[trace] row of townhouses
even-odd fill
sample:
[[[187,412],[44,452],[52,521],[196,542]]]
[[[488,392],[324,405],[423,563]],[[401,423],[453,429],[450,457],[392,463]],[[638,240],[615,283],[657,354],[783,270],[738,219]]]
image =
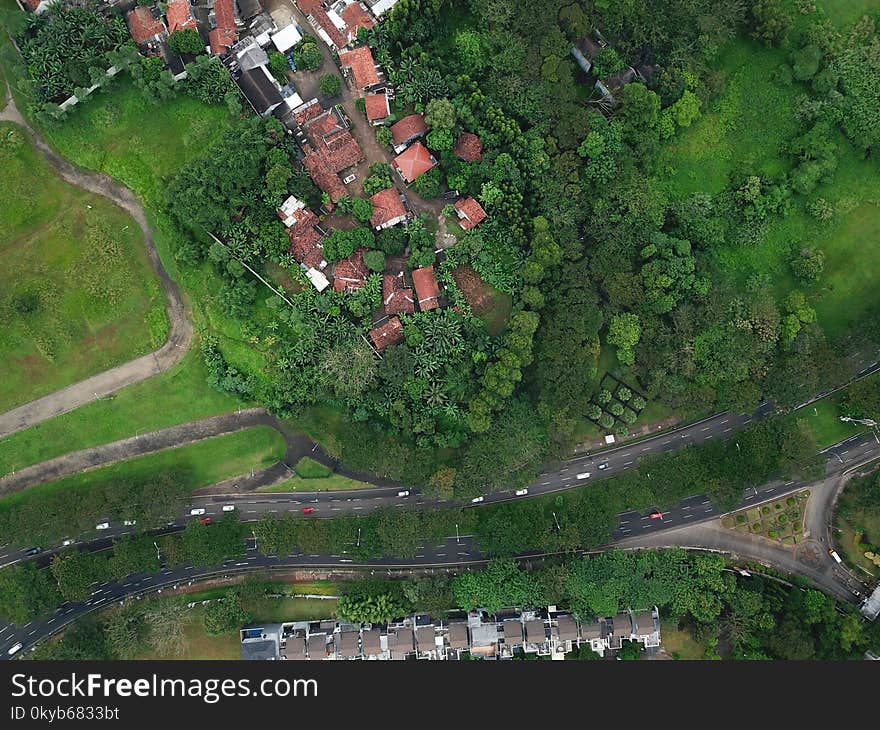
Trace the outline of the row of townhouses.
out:
[[[418,614],[387,624],[356,625],[333,619],[252,626],[241,629],[241,658],[248,660],[401,660],[407,659],[456,660],[469,656],[492,660],[510,660],[520,653],[560,660],[578,647],[587,646],[603,657],[621,648],[623,641],[639,642],[648,649],[660,646],[660,622],[658,608],[620,612],[615,616],[582,623],[572,615],[550,606],[540,611],[512,611],[490,615],[484,610],[474,610],[462,619],[434,620],[431,616]]]

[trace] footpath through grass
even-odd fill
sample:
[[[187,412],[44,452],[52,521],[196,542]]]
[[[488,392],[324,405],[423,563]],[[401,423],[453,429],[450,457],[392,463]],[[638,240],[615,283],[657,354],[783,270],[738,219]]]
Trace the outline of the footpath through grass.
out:
[[[268,426],[259,426],[133,459],[61,479],[14,493],[0,500],[0,508],[6,508],[35,497],[46,497],[57,491],[87,490],[96,485],[118,482],[142,482],[160,474],[173,472],[177,475],[182,489],[191,491],[246,472],[274,464],[282,459],[285,451],[285,442],[278,432]]]
[[[0,473],[4,474],[75,451],[96,446],[123,438],[231,411],[242,405],[236,398],[213,389],[207,383],[207,370],[196,346],[181,362],[168,371],[89,404],[14,434],[0,441]]]
[[[57,177],[34,148],[27,133],[11,123],[0,124],[0,187],[3,191],[0,224],[0,412],[29,401],[158,348],[167,338],[168,326],[164,294],[146,256],[143,234],[129,214],[105,199],[69,185]]]

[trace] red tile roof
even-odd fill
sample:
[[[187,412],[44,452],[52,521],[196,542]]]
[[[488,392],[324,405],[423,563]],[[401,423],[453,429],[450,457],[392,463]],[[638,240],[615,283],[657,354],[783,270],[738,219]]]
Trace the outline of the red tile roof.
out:
[[[400,172],[406,182],[411,182],[434,167],[436,163],[432,158],[429,151],[422,143],[417,141],[394,159],[393,164]]]
[[[455,145],[453,150],[456,156],[460,159],[467,162],[475,162],[482,160],[482,150],[483,146],[481,141],[477,135],[467,132],[463,132],[459,137]]]
[[[384,325],[373,328],[369,334],[377,350],[382,350],[387,347],[401,342],[404,338],[403,327],[398,317],[391,317]]]
[[[465,230],[470,230],[480,224],[487,216],[484,210],[481,206],[478,201],[471,197],[467,197],[457,201],[454,206],[455,210],[459,213],[460,223],[461,227]]]
[[[370,220],[372,227],[378,227],[395,219],[406,215],[407,213],[398,190],[392,186],[373,195],[370,199],[373,206],[373,214]]]
[[[411,114],[400,120],[390,127],[394,144],[399,145],[403,144],[410,140],[427,132],[427,126],[421,114]]]
[[[310,209],[303,209],[299,214],[297,222],[286,230],[290,241],[290,252],[298,262],[310,268],[320,269],[324,260],[321,242],[322,238],[319,232],[315,227],[318,221],[317,217]]]
[[[295,118],[298,124],[303,125],[307,122],[323,114],[325,110],[321,106],[315,98],[314,103],[313,103],[301,109],[295,113]]]
[[[321,7],[323,0],[296,0],[296,4],[303,13],[309,15],[315,8]]]
[[[341,15],[347,26],[346,31],[350,42],[356,39],[358,29],[363,28],[368,29],[374,27],[375,21],[364,8],[362,4],[358,2],[350,3],[342,12]]]
[[[166,31],[165,24],[160,20],[156,20],[152,15],[151,8],[144,6],[139,6],[128,13],[127,18],[129,28],[132,37],[137,44],[143,44],[147,42],[154,36]]]
[[[367,249],[361,248],[349,257],[341,260],[335,263],[333,288],[338,292],[347,291],[353,291],[363,287],[370,272],[363,259],[363,254]]]
[[[302,160],[304,166],[317,186],[330,197],[331,201],[335,203],[342,197],[349,193],[338,175],[328,165],[323,156],[312,150]]]
[[[365,101],[365,109],[368,121],[378,121],[386,118],[390,115],[390,110],[387,95],[384,93],[380,94],[368,94],[364,97]]]
[[[307,12],[327,34],[336,48],[341,49],[345,47],[348,43],[348,39],[340,32],[330,19],[323,7],[319,5]]]
[[[413,281],[417,295],[420,310],[425,311],[437,308],[439,305],[438,299],[439,289],[432,266],[417,269],[412,272]]]
[[[233,0],[215,0],[213,12],[215,16],[216,28],[210,31],[209,38],[212,53],[219,55],[226,52],[237,39],[237,32],[235,22]]]
[[[351,67],[356,87],[361,90],[379,83],[379,79],[370,47],[363,45],[348,51],[344,51],[339,54],[339,61],[342,68]]]
[[[383,304],[386,314],[410,313],[414,313],[414,303],[413,290],[407,286],[402,275],[385,274],[383,277]]]
[[[170,0],[166,8],[166,15],[169,32],[186,29],[196,29],[196,22],[191,13],[190,9],[189,0]]]

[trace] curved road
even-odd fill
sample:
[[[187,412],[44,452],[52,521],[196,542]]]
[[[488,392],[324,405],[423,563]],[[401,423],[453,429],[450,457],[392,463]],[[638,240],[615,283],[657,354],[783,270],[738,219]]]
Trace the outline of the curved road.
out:
[[[32,401],[0,415],[0,438],[66,412],[125,387],[167,370],[180,361],[189,349],[193,335],[193,329],[179,287],[170,277],[161,263],[145,213],[133,192],[108,176],[76,167],[57,154],[23,117],[16,107],[10,90],[6,90],[6,106],[0,113],[0,121],[13,122],[26,130],[48,163],[61,178],[72,185],[106,198],[125,210],[133,217],[143,232],[149,260],[159,279],[167,298],[166,309],[170,324],[168,341],[158,350]]]

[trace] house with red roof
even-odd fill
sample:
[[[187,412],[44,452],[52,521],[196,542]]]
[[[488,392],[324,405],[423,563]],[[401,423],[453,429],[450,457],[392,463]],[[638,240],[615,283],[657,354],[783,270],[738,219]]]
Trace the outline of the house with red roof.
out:
[[[437,161],[420,141],[416,141],[392,161],[392,165],[406,184],[413,182],[417,178],[437,165]]]
[[[308,142],[303,164],[318,187],[328,195],[333,203],[348,193],[338,174],[364,160],[363,152],[349,128],[349,122],[340,109],[335,106],[326,110],[314,99],[294,111],[294,119]]]
[[[373,214],[370,220],[371,224],[377,231],[389,228],[407,220],[408,214],[399,191],[393,187],[378,192],[370,198],[373,208]]]
[[[369,46],[363,45],[350,50],[339,52],[339,64],[346,76],[353,80],[355,88],[362,91],[380,83],[378,72]]]
[[[400,153],[413,141],[427,134],[427,127],[423,115],[419,114],[411,114],[401,119],[390,127],[393,141],[393,145],[395,153]]]
[[[390,108],[387,95],[384,92],[379,94],[368,94],[364,96],[366,117],[372,126],[377,126],[383,124],[386,119],[390,116]]]
[[[197,29],[196,21],[191,12],[191,7],[188,0],[170,0],[167,5],[166,10],[166,15],[168,30],[170,34],[178,30],[193,29]]]
[[[461,160],[467,162],[478,162],[482,160],[482,152],[483,146],[479,137],[475,134],[468,132],[463,132],[459,137],[454,146],[453,151],[456,156]]]
[[[438,308],[439,304],[438,298],[439,294],[439,287],[434,274],[433,265],[416,269],[412,272],[412,276],[420,311],[426,311]]]
[[[216,55],[224,55],[236,41],[238,37],[235,19],[233,0],[215,0],[212,13],[209,19],[213,18],[213,28],[209,33],[209,41],[212,53]]]
[[[126,18],[131,35],[135,43],[142,46],[150,42],[156,41],[168,31],[160,16],[156,17],[158,10],[154,15],[154,8],[145,6],[138,6],[128,13]]]
[[[402,313],[412,313],[415,311],[413,290],[407,286],[402,272],[396,275],[390,274],[383,275],[383,304],[384,310],[387,314],[392,315]]]
[[[363,254],[368,249],[360,248],[347,258],[337,261],[334,268],[334,289],[338,292],[353,292],[363,287],[370,274],[370,272],[363,259]]]
[[[342,11],[340,15],[346,25],[345,32],[350,42],[356,41],[358,30],[362,28],[367,30],[375,26],[375,22],[362,2],[350,2]]]
[[[400,343],[404,339],[403,327],[398,317],[394,316],[383,324],[373,328],[369,333],[371,339],[376,349],[380,351],[391,345]]]
[[[487,215],[478,201],[471,197],[467,197],[458,200],[453,206],[458,216],[460,226],[466,231],[474,228],[486,219]]]

